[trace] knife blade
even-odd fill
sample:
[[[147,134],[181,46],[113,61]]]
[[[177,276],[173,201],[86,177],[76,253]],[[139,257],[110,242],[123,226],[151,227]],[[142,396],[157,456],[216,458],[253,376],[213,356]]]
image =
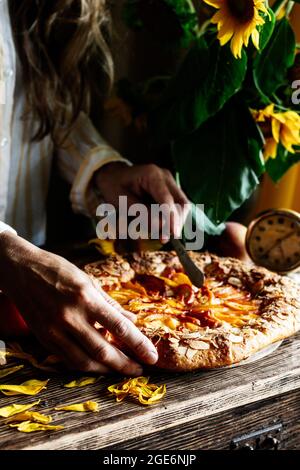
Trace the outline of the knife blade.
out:
[[[171,236],[170,241],[187,275],[191,281],[194,286],[201,288],[204,284],[205,280],[205,276],[202,270],[196,266],[196,265],[193,261],[189,256],[185,248],[181,242],[173,236]]]

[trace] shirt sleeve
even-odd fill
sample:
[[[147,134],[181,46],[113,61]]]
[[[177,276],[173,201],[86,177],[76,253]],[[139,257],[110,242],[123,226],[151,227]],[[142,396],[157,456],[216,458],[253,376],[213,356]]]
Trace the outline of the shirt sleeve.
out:
[[[70,195],[73,211],[81,213],[90,216],[94,216],[99,202],[99,198],[97,189],[93,184],[93,176],[95,172],[105,165],[112,162],[123,162],[131,166],[131,163],[124,158],[103,139],[95,128],[86,114],[81,112],[75,126],[65,140],[61,147],[57,149],[57,164],[60,172],[65,179],[72,185]]]

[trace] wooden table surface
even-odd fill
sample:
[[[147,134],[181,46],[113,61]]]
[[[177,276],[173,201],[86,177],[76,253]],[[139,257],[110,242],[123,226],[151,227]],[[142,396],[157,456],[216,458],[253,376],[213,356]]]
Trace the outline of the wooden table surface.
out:
[[[0,450],[9,449],[97,449],[112,448],[123,443],[126,449],[126,442],[207,417],[247,404],[283,394],[300,388],[300,335],[284,342],[275,353],[254,363],[230,369],[184,374],[179,374],[150,371],[151,381],[158,384],[167,383],[167,394],[164,400],[156,405],[147,407],[128,401],[117,404],[107,391],[107,386],[115,382],[114,378],[103,378],[97,383],[83,388],[67,389],[62,385],[74,376],[48,376],[27,366],[17,378],[2,379],[2,383],[19,383],[28,378],[51,378],[47,389],[38,395],[42,401],[38,408],[43,412],[53,416],[54,424],[65,425],[64,430],[53,432],[42,432],[25,434],[8,427],[1,419],[0,434]],[[53,411],[54,406],[91,400],[99,402],[101,409],[99,413],[82,413]],[[25,397],[0,397],[0,407],[13,403],[30,403],[37,397]],[[175,448],[170,441],[170,449]]]
[[[107,391],[107,386],[119,381],[121,377],[101,378],[98,383],[83,388],[69,389],[62,386],[73,379],[75,375],[50,375],[27,366],[18,373],[18,377],[13,375],[2,379],[0,383],[20,383],[30,378],[50,379],[48,387],[36,397],[19,396],[15,397],[0,396],[0,407],[15,403],[30,403],[41,397],[41,402],[37,409],[44,413],[52,415],[54,424],[63,425],[65,429],[54,432],[41,432],[26,434],[9,428],[0,417],[0,450],[17,449],[34,449],[55,450],[88,449],[92,450],[118,447],[126,450],[126,442],[134,443],[138,439],[146,440],[166,431],[169,436],[176,434],[175,428],[183,429],[191,423],[196,423],[235,409],[239,407],[295,391],[296,395],[300,394],[300,334],[286,341],[272,354],[253,363],[229,369],[183,374],[177,374],[152,370],[145,371],[144,375],[149,375],[154,384],[167,384],[167,394],[164,400],[153,406],[146,407],[131,401],[116,403],[114,398]],[[57,412],[52,409],[56,406],[81,402],[88,400],[97,401],[100,405],[100,413]],[[171,436],[164,444],[164,448],[177,449],[183,446],[188,449],[188,443],[184,441],[184,435],[178,436],[176,443]],[[85,257],[77,256],[78,249],[67,254],[68,258],[80,264],[84,261],[91,259],[91,252],[86,253]],[[58,250],[60,254],[66,255],[65,250]]]

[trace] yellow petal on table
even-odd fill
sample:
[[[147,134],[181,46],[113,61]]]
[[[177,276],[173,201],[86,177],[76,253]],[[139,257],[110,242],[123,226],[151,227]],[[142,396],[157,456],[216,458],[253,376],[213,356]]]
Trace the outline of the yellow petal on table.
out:
[[[29,421],[26,421],[21,423],[15,424],[10,424],[9,426],[13,428],[17,428],[18,431],[28,433],[40,431],[55,431],[59,430],[64,429],[64,426],[57,426],[38,423],[34,423]]]
[[[21,365],[13,367],[10,368],[0,369],[0,379],[1,379],[18,371],[23,368],[24,368],[24,365]]]
[[[0,390],[3,394],[8,396],[21,395],[35,395],[37,394],[44,389],[46,389],[47,384],[49,380],[42,381],[38,380],[29,380],[19,385],[9,385],[5,384],[5,385],[0,384]]]
[[[37,401],[29,404],[24,405],[20,404],[14,404],[1,408],[0,409],[0,417],[8,418],[14,415],[22,413],[26,411],[39,404],[40,400]]]
[[[158,386],[154,384],[149,384],[149,378],[145,377],[139,377],[132,379],[127,379],[117,384],[108,387],[108,391],[112,393],[116,397],[116,401],[118,402],[122,401],[128,396],[134,397],[136,399],[143,405],[149,405],[157,403],[160,400],[166,395],[166,385]]]
[[[33,422],[44,424],[48,424],[52,421],[52,417],[47,415],[42,414],[38,412],[30,411],[25,411],[10,417],[7,421],[6,419],[6,423],[12,423],[28,421]]]
[[[87,401],[87,402],[76,404],[67,405],[63,405],[58,407],[55,407],[55,410],[60,411],[66,411],[85,412],[89,411],[94,412],[98,412],[99,410],[99,404],[95,402],[91,401]]]
[[[82,377],[84,378],[77,379],[70,382],[64,385],[65,388],[69,388],[82,387],[92,384],[96,383],[99,379],[99,377]]]
[[[150,395],[150,397],[147,395],[149,394],[142,390],[140,393],[138,398],[140,403],[145,405],[149,405],[154,404],[163,398],[166,394],[166,386],[165,384],[161,386]]]

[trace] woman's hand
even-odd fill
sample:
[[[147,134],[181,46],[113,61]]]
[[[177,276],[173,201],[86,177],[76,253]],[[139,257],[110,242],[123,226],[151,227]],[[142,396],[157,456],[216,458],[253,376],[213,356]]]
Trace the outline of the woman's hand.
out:
[[[95,180],[101,194],[106,202],[118,207],[118,199],[120,195],[128,197],[128,204],[141,203],[149,202],[150,199],[159,204],[166,204],[170,213],[170,225],[171,233],[180,236],[183,226],[189,210],[189,201],[183,192],[177,185],[170,171],[159,167],[153,164],[139,165],[129,166],[121,162],[113,162],[104,166],[96,173]]]
[[[54,353],[62,357],[70,368],[91,372],[104,373],[115,371],[127,375],[141,375],[142,367],[105,339],[93,326],[97,322],[107,329],[122,343],[132,350],[135,357],[142,362],[153,364],[157,361],[157,352],[154,346],[138,329],[131,320],[134,315],[124,311],[103,293],[99,292],[86,274],[64,259],[35,247],[21,238],[9,232],[5,232],[0,235],[0,288],[16,305],[30,328],[42,344]]]

